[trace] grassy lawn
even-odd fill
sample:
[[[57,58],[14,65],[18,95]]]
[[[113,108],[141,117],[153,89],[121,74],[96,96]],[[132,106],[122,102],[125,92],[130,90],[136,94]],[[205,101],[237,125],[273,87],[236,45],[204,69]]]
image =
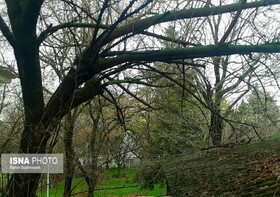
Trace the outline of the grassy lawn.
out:
[[[106,171],[103,179],[99,183],[95,192],[95,196],[99,197],[103,197],[120,196],[132,194],[142,194],[154,196],[160,196],[166,194],[166,188],[161,186],[157,185],[154,190],[141,190],[140,186],[133,182],[134,177],[136,173],[136,169],[126,169],[121,171],[121,174],[124,174],[125,176],[118,178],[114,178],[113,175],[118,173],[117,169],[111,169]],[[73,193],[79,193],[83,191],[87,191],[87,185],[83,178],[75,178],[71,187],[75,189]],[[64,182],[59,182],[53,186],[50,190],[50,197],[59,197],[63,196]],[[45,197],[47,192],[45,187],[38,190],[38,197]]]

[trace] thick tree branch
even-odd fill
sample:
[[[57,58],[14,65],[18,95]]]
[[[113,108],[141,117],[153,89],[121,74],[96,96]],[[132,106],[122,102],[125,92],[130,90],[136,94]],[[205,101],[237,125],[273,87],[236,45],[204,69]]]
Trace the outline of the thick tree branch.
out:
[[[28,34],[31,32],[36,32],[36,26],[38,19],[42,4],[43,4],[44,0],[27,0],[26,3],[23,16],[23,22],[26,33]]]
[[[174,20],[187,19],[201,17],[205,17],[213,15],[221,14],[225,13],[238,11],[242,6],[243,9],[257,8],[271,5],[275,5],[280,4],[280,0],[260,0],[253,2],[247,3],[243,5],[243,2],[239,2],[237,3],[220,6],[212,7],[197,8],[180,10],[178,11],[173,11],[166,13],[160,14],[155,16],[149,17],[139,20],[133,21],[130,23],[126,25],[124,25],[114,30],[110,37],[109,41],[113,40],[122,36],[128,33],[135,32],[146,29],[153,25],[165,22],[173,21]]]
[[[167,86],[161,85],[154,85],[156,84],[146,82],[140,79],[127,78],[122,80],[117,80],[111,79],[107,82],[101,85],[104,87],[105,86],[114,85],[125,84],[123,83],[134,84],[143,85],[147,87],[153,87],[162,88]]]
[[[166,49],[154,51],[136,52],[118,56],[111,58],[100,59],[90,65],[92,70],[90,73],[96,74],[111,68],[118,65],[125,63],[141,63],[157,61],[166,61],[182,59],[188,59],[208,57],[228,55],[239,54],[250,54],[254,52],[273,53],[280,53],[280,44],[247,45],[219,45],[199,46],[187,48],[182,48]],[[69,102],[77,92],[74,93],[74,91],[81,83],[79,77],[80,74],[83,79],[82,72],[76,71],[73,69],[67,76],[51,99],[47,107],[46,115],[47,119],[52,117],[57,114],[60,110],[64,111],[63,107],[67,101],[67,106],[75,106],[91,98],[95,95],[90,95],[86,98],[83,98],[77,94],[71,105]],[[88,73],[84,73],[85,77],[83,80],[87,80],[86,78],[90,77]],[[84,100],[84,101],[79,101],[78,97]]]
[[[93,42],[91,45],[78,60],[80,61],[73,62],[78,64],[78,70],[73,70],[66,76],[66,80],[63,81],[47,106],[47,115],[53,116],[60,108],[61,104],[66,102],[70,99],[76,88],[96,74],[118,65],[125,63],[140,63],[156,61],[166,61],[182,59],[187,59],[208,57],[238,54],[249,54],[253,52],[276,53],[280,52],[280,44],[270,44],[246,46],[247,45],[223,45],[197,46],[188,48],[166,49],[155,51],[131,52],[130,53],[108,58],[109,57],[100,58],[98,52],[100,48],[115,39],[130,33],[141,33],[146,29],[156,24],[176,20],[213,15],[237,11],[240,7],[242,2],[210,8],[199,8],[176,11],[168,12],[143,19],[140,19],[119,27],[116,24],[114,30],[110,25],[110,33],[104,34],[97,42]],[[280,4],[280,0],[268,0],[266,1],[259,1],[247,3],[243,5],[243,9],[256,8],[269,5]]]
[[[276,43],[276,44],[270,43],[272,44],[252,45],[219,45],[199,46],[187,48],[175,48],[159,50],[152,51],[134,52],[130,52],[129,54],[121,55],[111,58],[104,59],[100,59],[93,65],[95,72],[100,72],[117,65],[128,62],[143,62],[162,61],[182,59],[188,59],[208,57],[229,55],[238,54],[250,54],[255,52],[260,53],[280,53],[280,44]]]
[[[27,36],[30,37],[35,36],[37,26],[36,26],[39,14],[44,0],[28,0],[22,1],[6,0],[7,7],[8,9],[8,13],[12,28],[14,36],[16,37],[20,37],[22,38]]]
[[[2,17],[0,15],[0,29],[2,33],[11,45],[13,48],[15,45],[15,41],[13,35],[10,30],[8,26],[6,24]]]
[[[55,119],[60,120],[66,114],[74,108],[80,105],[81,104],[93,99],[96,96],[102,94],[103,90],[100,84],[100,79],[94,76],[89,80],[85,83],[84,87],[74,90],[72,90],[66,89],[65,92],[61,91],[57,91],[65,94],[69,93],[73,91],[73,94],[67,96],[61,95],[61,99],[57,98],[57,96],[52,98],[48,105],[47,104],[46,112],[44,117],[44,121],[47,122],[51,121],[51,119]],[[64,81],[70,86],[67,88],[74,88],[75,86],[70,82]]]

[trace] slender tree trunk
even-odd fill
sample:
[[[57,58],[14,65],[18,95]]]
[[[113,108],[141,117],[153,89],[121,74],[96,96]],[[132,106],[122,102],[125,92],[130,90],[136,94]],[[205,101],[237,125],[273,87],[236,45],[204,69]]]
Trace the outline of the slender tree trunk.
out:
[[[105,169],[108,170],[109,170],[110,166],[109,165],[109,157],[107,157],[106,160],[105,165]]]
[[[94,197],[94,188],[90,187],[89,186],[88,193],[88,197]]]
[[[90,180],[88,184],[88,197],[93,197],[95,196],[94,193],[98,178],[98,176],[97,171],[98,173],[97,165],[97,161],[96,163],[95,161],[96,165],[95,164],[91,164],[90,167],[90,176],[89,178]]]
[[[214,146],[218,146],[221,145],[222,141],[223,129],[223,117],[222,119],[220,110],[216,110],[211,112],[211,123],[209,131],[211,139],[212,139],[212,143]]]
[[[89,177],[90,181],[88,185],[88,197],[94,197],[94,192],[98,179],[98,150],[97,146],[99,138],[99,131],[100,133],[98,126],[101,116],[101,107],[102,106],[98,105],[98,109],[97,114],[95,117],[93,114],[93,107],[90,103],[89,107],[89,111],[91,119],[93,122],[92,128],[90,136],[90,143],[89,150],[91,159],[89,165]]]
[[[81,172],[88,186],[88,191],[87,196],[90,197],[94,197],[94,192],[97,182],[97,176],[95,176],[95,174],[88,173],[88,172],[84,167],[84,165],[83,167],[77,157],[75,160],[77,165]],[[93,167],[92,166],[91,164],[89,168]]]
[[[90,159],[88,171],[88,182],[87,180],[88,188],[88,197],[94,197],[94,192],[96,185],[98,181],[98,172],[99,174],[98,161],[99,152],[100,148],[99,147],[102,133],[100,130],[99,125],[102,115],[101,117],[102,111],[102,106],[100,102],[100,101],[94,105],[91,102],[89,105],[89,113],[92,123],[90,137],[89,151],[90,155]],[[94,114],[94,107],[97,109]]]
[[[212,140],[212,145],[217,146],[221,145],[222,141],[223,129],[223,120],[221,110],[221,104],[223,96],[222,96],[221,92],[223,88],[223,83],[221,80],[220,67],[221,61],[221,57],[214,57],[213,60],[214,69],[215,77],[215,91],[214,98],[210,98],[211,100],[213,99],[215,100],[211,102],[211,119],[209,131],[210,136]]]
[[[170,185],[167,179],[166,180],[167,195],[169,196],[172,196],[173,195],[172,192]]]
[[[64,197],[71,197],[72,183],[74,171],[74,161],[75,163],[74,156],[74,152],[72,144],[73,142],[73,136],[75,120],[75,113],[74,111],[72,115],[70,111],[66,116],[65,129],[64,141],[65,157],[66,157],[65,174],[64,193]]]

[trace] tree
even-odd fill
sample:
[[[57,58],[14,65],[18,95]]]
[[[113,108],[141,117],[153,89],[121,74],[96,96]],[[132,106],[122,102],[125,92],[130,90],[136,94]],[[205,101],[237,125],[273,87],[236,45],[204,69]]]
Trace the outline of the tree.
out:
[[[152,121],[151,131],[150,133],[152,141],[150,142],[155,146],[150,149],[152,150],[159,150],[158,154],[168,156],[174,156],[179,155],[190,149],[197,148],[205,145],[205,140],[208,114],[199,101],[194,97],[196,93],[195,86],[192,86],[196,77],[196,71],[188,66],[183,67],[178,65],[172,67],[174,71],[171,71],[167,68],[171,65],[161,65],[165,71],[169,74],[172,79],[181,82],[180,86],[175,84],[167,79],[163,78],[156,84],[163,86],[165,88],[157,88],[154,90],[154,94],[151,99],[153,104],[152,105],[155,109],[150,114]],[[186,71],[182,72],[183,68]]]
[[[102,115],[103,105],[100,100],[97,102],[89,102],[85,107],[84,112],[87,112],[88,116],[84,114],[86,121],[81,118],[80,122],[83,122],[82,128],[78,134],[78,135],[82,135],[87,142],[82,142],[82,148],[87,150],[80,151],[84,153],[76,153],[72,150],[74,159],[84,178],[88,186],[88,197],[94,196],[94,190],[96,186],[99,177],[98,176],[100,166],[98,166],[98,157],[100,156],[100,152],[103,148],[103,144],[106,133],[103,128],[100,128],[100,123],[102,119]],[[84,167],[80,162],[79,157],[86,159],[86,163]],[[69,188],[71,189],[71,185],[69,183]],[[70,138],[73,139],[73,134]],[[95,114],[93,108],[95,108]],[[80,141],[79,139],[74,141]],[[71,194],[71,191],[67,193]]]
[[[4,0],[9,20],[3,16],[0,19],[0,30],[13,49],[20,78],[24,108],[24,127],[20,144],[19,153],[44,153],[48,142],[53,132],[61,120],[70,110],[102,93],[105,85],[109,81],[114,84],[120,82],[109,77],[115,74],[144,63],[149,63],[157,61],[167,61],[238,54],[247,55],[255,52],[280,53],[280,46],[276,39],[269,43],[260,40],[247,44],[243,42],[210,44],[205,46],[197,45],[192,47],[188,46],[181,48],[164,48],[158,47],[153,43],[151,48],[147,47],[148,42],[137,46],[132,45],[134,38],[144,38],[171,40],[163,36],[148,31],[150,28],[162,23],[209,16],[249,9],[253,10],[256,15],[263,6],[273,9],[272,5],[280,4],[279,0],[272,0],[248,2],[244,1],[236,3],[207,7],[205,3],[199,4],[194,7],[190,4],[186,5],[186,9],[163,12],[157,15],[157,8],[167,6],[156,1],[137,2],[133,0],[124,5],[121,1],[112,2],[107,0],[97,5],[94,10],[89,12],[80,5],[80,1],[75,2],[71,1],[17,0]],[[73,35],[73,49],[68,52],[68,57],[72,57],[72,63],[60,69],[69,70],[49,99],[45,100],[43,88],[41,53],[45,53],[43,48],[48,49],[47,41],[56,40],[61,48],[64,44],[55,38],[64,32]],[[14,174],[10,180],[7,195],[12,196],[35,196],[40,174]],[[80,30],[77,34],[88,34],[83,29],[92,28],[93,33],[90,39],[89,45],[85,46],[76,39],[73,29]],[[50,18],[44,11],[47,7],[53,5]],[[61,11],[61,20],[51,15]],[[91,17],[92,21],[83,20],[85,15]],[[77,54],[73,58],[73,50]],[[69,16],[70,11],[73,15]],[[118,7],[123,9],[114,9]]]
[[[63,122],[65,159],[65,173],[64,196],[71,196],[72,188],[72,180],[74,175],[75,162],[87,184],[88,188],[88,196],[94,196],[94,191],[100,177],[100,175],[103,171],[103,167],[113,161],[117,164],[119,168],[123,167],[126,160],[126,154],[131,146],[126,144],[129,142],[124,143],[124,136],[127,136],[127,131],[123,127],[124,119],[127,115],[125,112],[127,107],[121,104],[127,105],[131,102],[124,102],[125,98],[122,98],[122,94],[118,97],[117,95],[113,98],[119,101],[113,101],[108,98],[108,94],[104,93],[102,96],[98,96],[98,98],[86,103],[86,104],[76,108],[66,115]],[[113,94],[112,89],[109,93]]]
[[[214,56],[214,57],[192,60],[193,64],[205,65],[204,71],[203,69],[198,70],[196,81],[192,86],[195,86],[200,97],[208,109],[210,114],[208,131],[209,135],[209,138],[214,146],[218,146],[221,145],[225,128],[225,123],[224,119],[228,117],[233,108],[240,99],[246,95],[251,87],[251,82],[255,76],[253,74],[261,64],[258,61],[262,58],[259,56],[253,57],[239,57],[227,55],[228,56]],[[204,40],[202,39],[200,43],[209,43],[210,39],[215,44],[222,44],[226,42],[231,43],[235,43],[239,41],[240,34],[242,34],[247,31],[251,31],[251,22],[243,19],[244,18],[255,18],[251,14],[251,12],[243,12],[243,16],[241,18],[242,9],[240,8],[236,13],[224,15],[217,15],[208,17],[205,23],[201,23],[201,27],[209,34],[209,38]],[[228,105],[221,105],[229,97],[235,97],[230,99],[231,100]],[[261,73],[257,73],[258,80],[262,80]],[[217,1],[218,4],[222,4],[222,1]],[[241,2],[246,3],[246,0]]]
[[[244,136],[248,136],[252,138],[259,134],[259,137],[268,136],[279,130],[279,107],[270,92],[257,88],[252,90],[250,95],[248,97],[247,101],[242,100],[236,112],[237,119],[240,123],[238,127],[242,132],[240,138],[244,140]]]
[[[69,197],[71,196],[72,188],[72,183],[74,174],[75,162],[75,154],[73,146],[73,142],[74,128],[76,120],[78,115],[78,111],[76,107],[73,111],[65,115],[65,121],[63,125],[64,127],[64,139],[63,137],[64,142],[65,160],[66,164],[65,165],[65,174],[64,193],[64,197]]]

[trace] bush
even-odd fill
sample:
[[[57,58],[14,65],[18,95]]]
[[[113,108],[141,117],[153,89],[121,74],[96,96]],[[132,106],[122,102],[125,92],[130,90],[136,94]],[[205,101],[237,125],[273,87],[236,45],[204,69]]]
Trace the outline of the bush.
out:
[[[147,164],[140,168],[134,179],[134,181],[136,181],[140,184],[142,189],[146,189],[153,190],[156,184],[160,184],[163,187],[166,183],[166,177],[164,172],[160,163],[158,163],[154,162],[156,163]]]

